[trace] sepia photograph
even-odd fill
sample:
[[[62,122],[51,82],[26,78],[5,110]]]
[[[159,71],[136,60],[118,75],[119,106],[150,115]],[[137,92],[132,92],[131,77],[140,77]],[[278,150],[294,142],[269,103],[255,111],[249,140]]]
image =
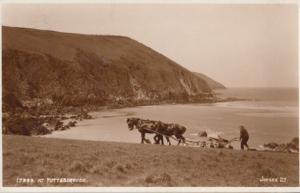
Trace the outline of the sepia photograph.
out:
[[[70,1],[65,3],[38,2],[32,3],[17,3],[7,2],[1,4],[2,88],[2,186],[22,191],[23,187],[72,187],[121,188],[140,187],[152,192],[155,188],[202,187],[280,187],[299,188],[299,144],[298,15],[298,3],[214,3],[163,1],[132,2],[112,1],[87,3]]]

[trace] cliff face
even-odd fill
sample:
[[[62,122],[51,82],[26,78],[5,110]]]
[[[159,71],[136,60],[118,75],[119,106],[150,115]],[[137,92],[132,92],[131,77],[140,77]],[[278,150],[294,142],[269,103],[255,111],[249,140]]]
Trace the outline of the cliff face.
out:
[[[193,73],[198,76],[202,79],[205,80],[212,90],[213,89],[225,89],[226,87],[222,84],[216,81],[209,77],[204,74],[196,72]]]
[[[166,57],[146,46],[138,42],[127,37],[114,36],[85,35],[21,28],[7,27],[2,27],[3,42],[2,46],[3,72],[3,98],[8,100],[13,96],[21,101],[26,101],[34,99],[47,99],[55,101],[60,101],[67,105],[82,105],[86,103],[103,104],[108,101],[137,100],[161,100],[173,98],[182,98],[184,99],[195,96],[203,96],[211,91],[209,86],[204,79],[197,76]]]

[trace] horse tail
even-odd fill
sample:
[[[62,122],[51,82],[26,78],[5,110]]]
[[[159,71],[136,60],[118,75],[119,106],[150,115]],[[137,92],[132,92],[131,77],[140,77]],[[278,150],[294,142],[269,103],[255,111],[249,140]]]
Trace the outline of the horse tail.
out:
[[[179,125],[177,127],[178,131],[177,129],[179,135],[180,133],[181,135],[185,133],[186,131],[186,127]]]
[[[183,135],[186,131],[186,127],[182,126],[182,133]]]

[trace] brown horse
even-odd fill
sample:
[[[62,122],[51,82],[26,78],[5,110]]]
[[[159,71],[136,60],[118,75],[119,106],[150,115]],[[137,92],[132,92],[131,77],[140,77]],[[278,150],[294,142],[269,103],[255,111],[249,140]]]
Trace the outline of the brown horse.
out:
[[[158,132],[157,122],[156,121],[140,119],[141,118],[128,118],[127,121],[128,126],[129,130],[138,129],[138,130],[141,134],[141,143],[143,143],[149,141],[149,140],[145,138],[145,134],[148,133],[155,133],[157,134]],[[161,135],[158,134],[158,138],[161,138]],[[156,136],[155,135],[154,139],[155,141]]]
[[[181,142],[185,143],[185,139],[183,136],[184,132],[185,134],[186,129],[185,127],[177,124],[170,124],[164,123],[160,121],[145,120],[138,118],[128,118],[127,121],[128,126],[129,130],[133,130],[135,127],[141,134],[141,143],[145,143],[143,142],[147,140],[144,135],[147,133],[154,133],[156,134],[154,138],[156,144],[160,144],[158,143],[164,144],[163,139],[163,135],[165,136],[170,146],[171,144],[169,137],[175,136],[176,137],[178,141],[178,146]]]
[[[159,121],[157,124],[158,129],[157,130],[165,136],[167,141],[170,146],[171,144],[169,137],[172,137],[174,135],[178,141],[178,146],[181,142],[184,143],[185,143],[185,138],[183,136],[184,132],[185,134],[186,129],[185,127],[178,124],[170,124],[164,123]],[[156,135],[158,136],[155,136],[157,139],[162,141],[162,145],[163,143],[163,138],[164,137]]]

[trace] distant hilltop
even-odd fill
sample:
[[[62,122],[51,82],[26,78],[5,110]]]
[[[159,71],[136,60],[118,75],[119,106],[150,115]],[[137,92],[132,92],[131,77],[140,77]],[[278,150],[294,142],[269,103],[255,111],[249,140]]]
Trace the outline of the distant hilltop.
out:
[[[212,79],[204,74],[196,72],[193,73],[195,74],[206,81],[212,90],[213,89],[225,89],[226,87],[222,84]]]
[[[196,101],[206,101],[212,98],[212,89],[216,87],[215,82],[203,75],[196,75],[163,55],[144,45],[130,38],[121,36],[93,35],[87,35],[23,28],[2,26],[2,32],[3,86],[3,95],[4,107],[10,108],[10,103],[17,104],[39,99],[56,102],[63,105],[72,106],[79,106],[87,104],[103,105],[110,104],[121,104],[125,105],[135,103],[144,104],[159,101],[179,102]]]

